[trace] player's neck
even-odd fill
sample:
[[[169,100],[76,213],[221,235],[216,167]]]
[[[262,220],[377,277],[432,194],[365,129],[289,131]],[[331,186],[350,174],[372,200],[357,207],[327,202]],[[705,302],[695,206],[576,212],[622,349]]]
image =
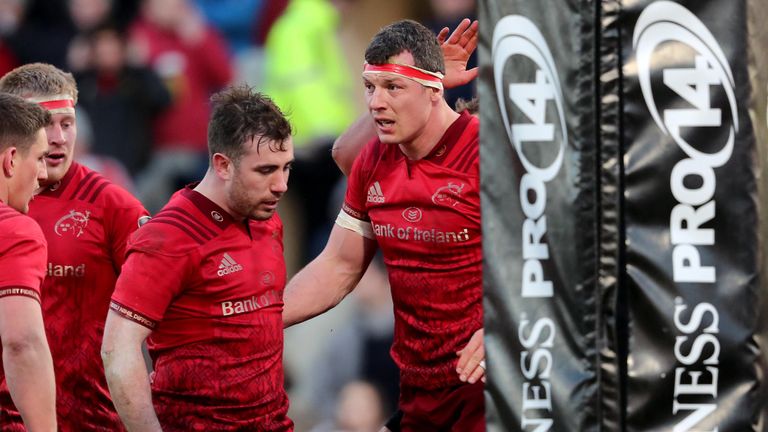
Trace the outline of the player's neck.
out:
[[[427,156],[437,144],[451,125],[460,115],[453,110],[442,100],[439,106],[434,109],[433,114],[427,122],[421,133],[410,142],[399,144],[400,149],[407,158],[413,160],[419,160]]]
[[[201,194],[210,200],[237,220],[243,219],[242,216],[238,215],[228,206],[224,186],[214,172],[209,169],[204,177],[194,189],[197,192]]]
[[[6,179],[0,179],[0,202],[5,205],[7,206],[8,205],[9,191],[9,185]]]

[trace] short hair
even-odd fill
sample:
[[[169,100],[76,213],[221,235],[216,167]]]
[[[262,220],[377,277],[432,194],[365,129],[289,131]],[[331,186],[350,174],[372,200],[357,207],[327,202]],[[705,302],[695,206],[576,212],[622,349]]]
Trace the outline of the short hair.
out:
[[[468,101],[462,98],[458,98],[455,105],[455,111],[460,113],[464,111],[468,111],[468,114],[475,115],[479,113],[479,101],[477,97],[473,97],[472,99]]]
[[[292,134],[292,128],[282,112],[272,100],[265,95],[255,91],[252,87],[244,84],[228,87],[212,96],[212,113],[208,129],[208,138],[209,158],[218,153],[224,154],[236,164],[245,153],[245,143],[257,138],[257,152],[264,140],[269,140],[269,150],[274,151],[286,151],[285,142]]]
[[[6,93],[0,93],[0,149],[4,150],[7,148],[14,146],[23,154],[27,154],[31,147],[39,130],[50,124],[51,118],[50,113],[38,105],[27,101],[18,96]]]
[[[41,63],[32,63],[17,67],[8,73],[0,79],[0,91],[20,96],[24,98],[35,97],[50,96],[63,94],[71,96],[74,102],[77,103],[78,92],[75,80],[71,73],[65,72],[49,64]]]
[[[445,73],[445,65],[442,51],[435,34],[423,25],[413,20],[402,20],[382,28],[373,38],[365,52],[365,59],[368,64],[379,65],[388,63],[390,58],[406,51],[411,53],[414,59],[415,66],[428,71]]]

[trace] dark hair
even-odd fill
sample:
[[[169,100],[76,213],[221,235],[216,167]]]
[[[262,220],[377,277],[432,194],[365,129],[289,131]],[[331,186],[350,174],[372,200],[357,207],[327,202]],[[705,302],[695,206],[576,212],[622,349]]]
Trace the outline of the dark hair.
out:
[[[284,143],[292,134],[291,126],[281,111],[269,97],[254,91],[252,87],[245,84],[229,87],[212,96],[211,101],[213,106],[213,110],[208,129],[208,146],[210,159],[216,153],[224,154],[236,163],[245,153],[244,143],[257,139],[257,151],[264,140],[268,140],[270,151],[286,151]]]
[[[41,63],[33,63],[20,66],[7,73],[0,81],[0,91],[20,96],[25,98],[32,97],[51,96],[63,94],[71,96],[76,104],[78,92],[75,81],[71,73],[65,72],[49,64]]]
[[[27,101],[17,96],[7,93],[0,93],[0,149],[4,150],[9,147],[15,146],[22,154],[26,154],[29,150],[39,130],[43,128],[50,123],[51,119],[50,113],[36,104]]]
[[[411,20],[402,20],[382,28],[373,38],[365,52],[365,59],[368,64],[379,65],[388,63],[390,58],[406,51],[412,54],[415,66],[428,71],[445,73],[445,66],[442,51],[434,33],[418,22]]]
[[[468,101],[462,98],[457,99],[455,107],[455,111],[460,113],[466,110],[470,114],[475,115],[479,113],[479,101],[477,97],[473,97],[472,99]]]

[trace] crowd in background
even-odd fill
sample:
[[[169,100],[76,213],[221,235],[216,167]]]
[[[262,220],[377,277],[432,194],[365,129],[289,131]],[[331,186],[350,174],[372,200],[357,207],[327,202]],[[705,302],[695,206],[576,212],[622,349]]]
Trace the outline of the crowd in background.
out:
[[[335,138],[364,110],[361,81],[362,49],[379,27],[406,16],[419,20],[436,32],[448,25],[452,30],[463,17],[475,18],[475,0],[389,1],[386,6],[373,0],[0,0],[0,77],[22,63],[45,62],[74,73],[79,89],[77,159],[135,194],[150,212],[157,212],[175,190],[202,177],[207,166],[206,126],[209,114],[208,96],[230,83],[246,82],[272,97],[289,118],[295,130],[296,162],[280,212],[286,227],[286,260],[290,275],[320,252],[343,199],[344,181],[329,152]],[[291,413],[298,431],[376,431],[396,406],[398,372],[388,353],[392,338],[393,315],[384,265],[374,263],[349,300],[328,314],[286,331],[285,352],[287,383],[292,402]],[[452,106],[458,98],[471,99],[475,88],[467,85],[445,93]]]

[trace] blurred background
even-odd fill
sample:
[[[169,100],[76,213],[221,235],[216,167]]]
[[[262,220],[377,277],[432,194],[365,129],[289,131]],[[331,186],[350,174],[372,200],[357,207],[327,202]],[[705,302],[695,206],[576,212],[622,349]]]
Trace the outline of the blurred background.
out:
[[[360,74],[365,47],[379,28],[398,19],[413,18],[438,32],[443,26],[454,28],[463,17],[475,18],[476,0],[391,0],[385,3],[373,0],[0,0],[0,76],[22,63],[46,62],[73,73],[79,86],[77,160],[133,192],[153,214],[159,210],[174,191],[202,177],[207,167],[206,133],[210,95],[230,83],[246,82],[272,97],[289,118],[295,130],[296,164],[279,211],[285,225],[285,251],[289,277],[321,251],[343,199],[345,182],[329,153],[334,139],[365,110]],[[338,307],[322,316],[286,330],[285,349],[286,382],[297,432],[377,431],[394,409],[398,392],[398,372],[389,355],[393,326],[392,306],[385,268],[376,259],[357,289]],[[472,85],[448,91],[446,97],[452,106],[459,97],[469,100],[476,92]]]

